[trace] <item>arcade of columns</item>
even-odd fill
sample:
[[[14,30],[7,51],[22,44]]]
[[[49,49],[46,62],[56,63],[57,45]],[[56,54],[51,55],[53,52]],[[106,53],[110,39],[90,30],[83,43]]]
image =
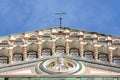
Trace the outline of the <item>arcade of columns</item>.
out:
[[[65,34],[65,31],[63,35],[63,33],[57,33],[59,34],[55,33],[50,33],[55,36],[56,34],[57,36],[55,37],[59,37],[59,36],[65,39],[65,49],[66,53],[64,54],[69,55],[70,51],[70,44],[72,41],[72,39],[73,39],[77,40],[79,44],[78,43],[79,47],[79,54],[82,59],[84,56],[83,57],[84,53],[84,46],[88,43],[89,43],[90,40],[90,43],[92,38],[92,45],[94,48],[94,59],[97,60],[98,60],[98,52],[99,54],[98,48],[101,46],[96,42],[98,42],[98,38],[95,36],[94,38],[94,36],[91,38],[85,41],[84,38],[83,32],[82,34],[79,34],[79,37],[74,37],[76,36],[72,37],[71,35],[72,38],[70,38],[70,32],[68,30]],[[43,38],[43,35],[40,35],[40,33],[37,37],[37,42],[33,42],[37,45],[37,51],[38,57],[39,59],[41,55],[42,57],[42,45],[45,45],[41,43],[46,40],[41,39]],[[23,55],[23,59],[24,61],[27,60],[27,48],[29,41],[28,43],[29,38],[24,35],[23,40],[24,38],[24,44],[20,47],[22,47]],[[110,39],[106,41],[106,42],[108,46],[107,45],[108,51],[108,58],[110,63],[114,62],[113,61],[113,51],[114,49],[110,46],[108,45],[111,44],[112,40],[113,39]],[[51,46],[52,44],[51,48],[52,52],[52,56],[55,56],[56,52],[56,48],[57,44],[56,45],[57,38],[52,38],[50,41]],[[9,46],[8,48],[9,58],[9,63],[12,63],[13,61],[13,48],[14,48],[13,46]],[[9,40],[9,44],[13,44],[14,45],[13,43],[15,42],[15,39],[9,39],[8,42]],[[67,38],[65,37],[67,34]],[[69,38],[68,36],[69,34]]]

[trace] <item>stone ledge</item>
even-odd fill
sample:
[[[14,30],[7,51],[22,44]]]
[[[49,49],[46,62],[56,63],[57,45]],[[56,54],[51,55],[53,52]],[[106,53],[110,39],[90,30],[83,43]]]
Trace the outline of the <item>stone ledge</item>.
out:
[[[57,75],[0,75],[0,77],[8,77],[13,78],[11,77],[17,78],[21,78],[19,77],[25,78],[29,78],[29,77],[33,78],[31,77],[40,78],[82,78],[80,77],[85,78],[95,78],[93,77],[98,78],[96,77],[101,78],[112,78],[110,77],[115,78],[119,78],[120,76],[120,75],[61,75],[63,76]]]

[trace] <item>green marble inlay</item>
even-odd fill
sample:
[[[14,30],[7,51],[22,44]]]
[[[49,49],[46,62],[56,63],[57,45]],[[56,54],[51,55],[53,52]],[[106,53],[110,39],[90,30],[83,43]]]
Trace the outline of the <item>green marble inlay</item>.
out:
[[[120,80],[120,78],[9,78],[9,80]],[[0,78],[0,80],[4,80],[4,78]]]
[[[0,78],[0,80],[4,80],[4,78]]]

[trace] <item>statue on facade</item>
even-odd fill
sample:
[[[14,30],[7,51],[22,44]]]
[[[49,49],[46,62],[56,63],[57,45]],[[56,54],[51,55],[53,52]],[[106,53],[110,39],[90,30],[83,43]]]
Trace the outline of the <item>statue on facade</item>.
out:
[[[57,71],[62,72],[66,71],[70,68],[69,67],[64,59],[65,58],[60,57],[58,58],[57,59],[55,63],[54,69]]]

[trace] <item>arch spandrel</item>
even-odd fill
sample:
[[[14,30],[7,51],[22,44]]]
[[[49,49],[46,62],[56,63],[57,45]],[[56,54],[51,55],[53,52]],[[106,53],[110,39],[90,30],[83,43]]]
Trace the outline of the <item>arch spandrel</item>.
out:
[[[61,38],[60,38],[56,40],[56,46],[61,45],[61,46],[65,46],[65,39]]]
[[[50,48],[51,50],[52,44],[51,46],[51,42],[47,41],[44,41],[42,44],[42,49],[46,48]]]
[[[23,54],[22,48],[23,47],[17,46],[13,48],[13,54],[19,53]]]
[[[79,49],[79,42],[74,40],[70,43],[70,48],[75,48]]]
[[[9,57],[8,49],[3,48],[1,49],[0,50],[0,56],[4,56]]]
[[[116,48],[113,52],[113,56],[120,56],[120,48]]]
[[[36,51],[37,51],[37,44],[33,43],[31,43],[31,44],[27,46],[27,50],[29,51],[33,51],[31,50]]]
[[[94,45],[93,45],[89,43],[87,43],[84,47],[84,51],[93,51],[94,53]]]
[[[98,54],[105,53],[103,54],[108,54],[108,47],[102,46],[98,48]]]

